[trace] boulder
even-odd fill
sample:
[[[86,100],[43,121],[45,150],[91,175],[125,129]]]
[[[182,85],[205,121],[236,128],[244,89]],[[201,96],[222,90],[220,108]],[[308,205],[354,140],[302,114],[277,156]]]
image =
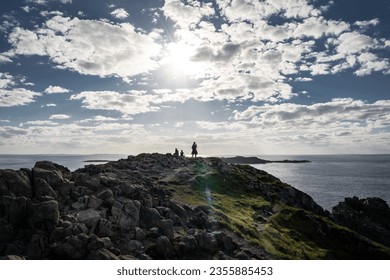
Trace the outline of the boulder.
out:
[[[111,189],[105,189],[97,194],[96,197],[104,201],[103,202],[103,203],[110,204],[112,205],[114,201],[114,195]]]
[[[109,220],[101,218],[99,222],[98,226],[96,230],[96,235],[100,237],[109,237],[113,235],[112,223]]]
[[[87,259],[90,260],[119,260],[119,258],[114,254],[108,250],[104,248],[103,248],[96,251],[92,251],[88,254]]]
[[[213,253],[218,251],[218,242],[216,237],[215,234],[204,231],[203,231],[196,235],[197,242],[200,249]]]
[[[114,218],[117,224],[120,228],[125,230],[129,230],[133,229],[139,225],[140,219],[140,208],[141,204],[139,201],[126,199],[121,197],[120,199],[116,200],[113,205],[111,211]]]
[[[125,248],[127,252],[131,254],[136,256],[143,253],[144,252],[144,248],[143,244],[139,241],[135,240],[131,240],[126,244]]]
[[[89,175],[85,173],[76,173],[74,180],[74,184],[77,186],[84,186],[89,188],[93,190],[99,190],[101,186],[100,179],[97,177],[92,177]]]
[[[141,228],[137,227],[136,226],[135,231],[136,237],[135,235],[136,240],[141,241],[145,240],[146,238],[146,234]]]
[[[41,229],[52,231],[57,225],[59,221],[59,205],[57,201],[53,200],[48,200],[50,201],[44,201],[33,205],[33,214],[30,218],[32,225]]]
[[[163,219],[158,222],[158,227],[161,231],[163,235],[167,236],[169,240],[173,240],[174,238],[174,231],[173,224],[174,224],[172,220],[168,219]]]
[[[27,202],[27,198],[22,196],[23,197],[15,197],[9,198],[9,223],[12,225],[17,226],[21,226],[25,224],[26,224],[26,218],[27,212],[26,214]]]
[[[157,209],[153,208],[147,208],[143,207],[141,210],[140,215],[140,227],[149,229],[153,227],[157,227],[160,220],[164,219],[163,218],[159,213]]]
[[[94,228],[96,227],[101,217],[99,212],[93,209],[87,209],[79,212],[77,216],[77,220],[81,223],[84,223],[89,229]]]
[[[34,178],[34,196],[39,200],[46,200],[45,196],[46,197],[51,197],[54,199],[58,198],[57,197],[57,195],[53,188],[43,179],[41,178]]]
[[[159,256],[165,259],[170,258],[173,254],[173,248],[172,244],[168,238],[169,237],[163,236],[159,236],[161,237],[157,238],[155,246],[156,252],[158,255]]]
[[[19,196],[23,196],[31,199],[32,192],[31,187],[31,183],[29,174],[24,170],[15,171],[13,170],[0,170],[0,195],[15,196],[15,197]]]

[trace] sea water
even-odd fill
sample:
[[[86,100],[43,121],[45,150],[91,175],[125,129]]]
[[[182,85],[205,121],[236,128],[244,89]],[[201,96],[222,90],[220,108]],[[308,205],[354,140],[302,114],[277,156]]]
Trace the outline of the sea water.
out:
[[[280,163],[258,164],[253,165],[255,168],[263,170],[277,177],[283,181],[308,194],[320,205],[325,209],[330,210],[346,197],[356,196],[360,198],[373,197],[378,197],[383,199],[390,205],[390,155],[306,155],[304,156],[258,156],[261,158],[272,160],[282,160],[286,159],[295,160],[308,160],[312,162],[308,163]]]
[[[72,171],[90,164],[97,164],[106,163],[101,161],[115,161],[121,158],[126,158],[126,155],[110,154],[104,154],[82,155],[42,155],[37,154],[33,155],[0,155],[0,169],[12,169],[17,170],[21,168],[32,168],[37,161],[51,161],[64,166],[68,168]],[[92,161],[96,160],[96,162]]]

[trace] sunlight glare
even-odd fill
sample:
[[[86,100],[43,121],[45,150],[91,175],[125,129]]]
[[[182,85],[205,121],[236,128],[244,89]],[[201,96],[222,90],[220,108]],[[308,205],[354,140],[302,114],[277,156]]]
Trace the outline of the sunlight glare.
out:
[[[165,55],[162,61],[168,68],[172,75],[176,78],[183,75],[188,76],[197,76],[203,72],[201,63],[191,60],[195,54],[195,49],[191,46],[182,42],[172,42],[167,45]]]

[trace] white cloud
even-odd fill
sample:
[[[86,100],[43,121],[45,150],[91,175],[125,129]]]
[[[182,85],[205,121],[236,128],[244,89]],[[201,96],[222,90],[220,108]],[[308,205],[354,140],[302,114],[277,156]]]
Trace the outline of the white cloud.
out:
[[[6,88],[9,86],[14,84],[13,79],[13,78],[10,74],[6,73],[1,73],[0,71],[0,87],[1,89]]]
[[[184,4],[179,0],[166,0],[162,9],[165,16],[175,21],[178,26],[182,28],[190,28],[192,24],[198,24],[203,17],[213,15],[215,12],[211,5],[205,3],[201,3],[197,1],[188,2],[188,4]]]
[[[51,120],[63,120],[71,118],[71,116],[64,114],[56,114],[52,115],[48,118]]]
[[[381,21],[377,18],[373,18],[375,19],[364,21],[356,21],[354,24],[362,28],[364,28],[372,26],[377,26],[380,22]]]
[[[377,44],[376,40],[366,35],[357,33],[358,32],[348,32],[342,34],[338,37],[337,48],[338,52],[341,53],[347,54],[356,53],[374,48]]]
[[[43,95],[40,93],[36,92],[22,88],[16,88],[12,89],[0,89],[0,107],[9,107],[26,105],[30,103],[35,102],[34,98]]]
[[[51,85],[47,88],[46,88],[44,92],[47,94],[66,93],[69,93],[70,91],[71,90],[58,86],[53,86]]]
[[[82,103],[85,108],[95,110],[113,110],[121,112],[125,114],[132,115],[153,111],[157,111],[159,108],[150,104],[155,101],[155,96],[146,94],[142,91],[131,91],[126,93],[122,93],[111,91],[85,91],[78,94],[75,94],[70,97],[71,100],[82,100]]]
[[[9,41],[13,47],[10,53],[14,55],[32,55],[47,56],[56,64],[58,68],[70,69],[78,72],[82,74],[95,75],[102,77],[115,76],[123,78],[147,72],[157,68],[156,56],[159,54],[161,47],[148,34],[144,34],[136,31],[134,27],[130,23],[114,24],[96,20],[81,20],[77,18],[69,18],[61,16],[56,16],[46,22],[42,28],[35,30],[27,30],[19,27],[14,29],[9,36]],[[90,32],[91,30],[99,32]]]
[[[118,8],[111,12],[111,15],[119,19],[124,19],[128,17],[129,15],[129,14],[126,10],[122,8]]]

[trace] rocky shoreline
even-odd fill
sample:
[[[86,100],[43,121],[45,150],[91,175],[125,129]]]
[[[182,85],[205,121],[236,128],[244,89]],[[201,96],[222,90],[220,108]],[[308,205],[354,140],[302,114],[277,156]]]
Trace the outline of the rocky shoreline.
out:
[[[99,165],[88,165],[73,172],[63,166],[47,161],[37,162],[33,169],[0,170],[0,259],[105,259],[109,260],[126,259],[347,259],[390,259],[390,210],[386,202],[378,198],[349,198],[335,207],[331,213],[322,209],[311,197],[263,171],[244,165],[229,164],[218,158],[189,158],[158,154],[142,154]]]

